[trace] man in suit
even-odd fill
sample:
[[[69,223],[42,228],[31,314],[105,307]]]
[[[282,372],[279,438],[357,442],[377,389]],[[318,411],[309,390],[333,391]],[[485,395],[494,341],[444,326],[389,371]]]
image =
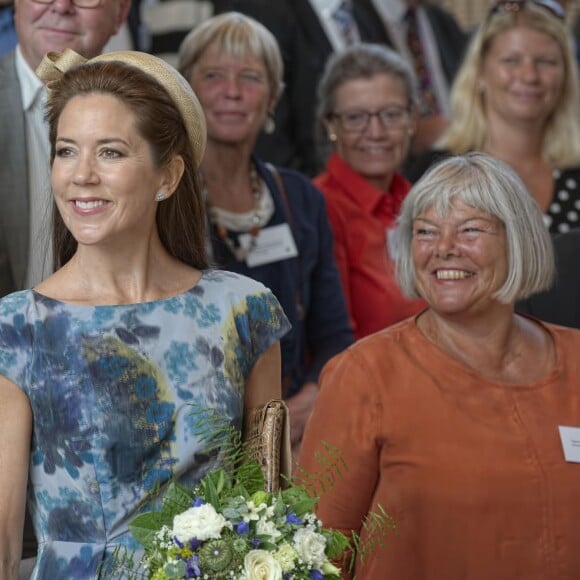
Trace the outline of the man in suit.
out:
[[[358,1],[370,1],[392,40],[395,48],[412,66],[417,76],[419,91],[419,107],[420,117],[412,147],[412,152],[417,154],[431,147],[443,131],[447,123],[449,90],[460,64],[468,42],[468,35],[461,28],[452,14],[441,7],[435,2],[427,0],[354,0]]]
[[[125,20],[130,6],[129,0],[15,0],[15,24],[19,42],[16,49],[2,57],[0,63],[0,296],[38,283],[39,272],[31,271],[38,266],[37,255],[45,256],[49,244],[48,221],[50,201],[48,128],[43,121],[44,88],[34,72],[46,52],[70,48],[88,58],[98,55]],[[35,555],[35,543],[29,519],[27,517],[23,556],[27,558]]]
[[[0,257],[6,256],[4,267],[0,260],[0,287],[4,293],[30,286],[38,282],[40,277],[47,274],[39,257],[46,255],[50,198],[48,130],[43,120],[44,89],[34,72],[46,52],[70,48],[89,58],[99,54],[107,42],[118,30],[126,18],[130,5],[129,0],[16,0],[14,17],[19,43],[15,49],[0,59],[0,195]]]

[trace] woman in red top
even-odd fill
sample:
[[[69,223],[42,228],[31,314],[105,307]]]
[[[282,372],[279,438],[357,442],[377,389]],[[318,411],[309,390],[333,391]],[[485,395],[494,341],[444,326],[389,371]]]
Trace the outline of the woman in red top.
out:
[[[406,299],[400,291],[394,276],[395,250],[392,235],[401,204],[410,189],[410,183],[396,171],[407,156],[410,141],[415,129],[415,91],[413,74],[405,62],[394,52],[381,46],[362,43],[337,54],[329,59],[319,86],[319,121],[325,137],[334,149],[329,158],[325,171],[313,181],[324,194],[335,241],[335,254],[356,335],[358,339],[414,314],[423,307],[423,301]]]

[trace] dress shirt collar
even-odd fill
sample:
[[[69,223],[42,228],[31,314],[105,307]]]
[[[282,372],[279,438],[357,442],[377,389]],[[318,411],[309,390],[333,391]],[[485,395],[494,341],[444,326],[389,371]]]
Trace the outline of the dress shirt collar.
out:
[[[341,0],[310,0],[310,3],[315,11],[320,15],[324,16],[327,20],[336,10],[340,4]]]
[[[407,9],[406,3],[402,0],[372,0],[372,3],[377,11],[385,21],[393,23],[399,23],[403,22]]]
[[[16,46],[16,51],[15,62],[17,75],[21,88],[21,97],[24,110],[27,111],[31,109],[39,95],[43,92],[44,86],[42,82],[28,64],[21,53],[20,46]]]
[[[381,206],[384,196],[388,194],[398,198],[405,195],[408,190],[408,183],[402,176],[395,172],[392,179],[390,189],[386,192],[374,186],[365,178],[352,169],[338,154],[334,153],[330,158],[327,165],[327,171],[330,176],[341,184],[347,194],[367,213],[373,215],[377,209]]]

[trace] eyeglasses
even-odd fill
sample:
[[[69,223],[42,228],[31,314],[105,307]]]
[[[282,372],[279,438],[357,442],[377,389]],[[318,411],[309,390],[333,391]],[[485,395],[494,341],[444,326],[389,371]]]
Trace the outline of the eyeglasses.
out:
[[[498,0],[491,8],[488,14],[488,20],[493,14],[500,13],[516,13],[523,10],[526,4],[532,4],[540,7],[546,10],[554,16],[563,21],[565,20],[565,11],[563,6],[555,0]]]
[[[103,0],[71,0],[72,4],[77,7],[80,8],[93,9],[98,7],[102,4]],[[48,5],[54,3],[55,0],[31,0],[35,3]]]
[[[400,107],[386,107],[375,112],[360,110],[352,110],[332,113],[329,117],[338,119],[345,131],[360,132],[366,130],[372,117],[377,117],[384,128],[393,130],[400,129],[406,126],[409,120],[409,109]]]

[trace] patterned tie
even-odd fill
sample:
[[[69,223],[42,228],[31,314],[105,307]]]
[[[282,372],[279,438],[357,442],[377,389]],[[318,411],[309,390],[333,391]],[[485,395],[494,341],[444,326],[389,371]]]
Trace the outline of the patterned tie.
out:
[[[407,45],[413,60],[413,65],[418,79],[421,102],[421,113],[423,116],[439,114],[440,109],[429,69],[428,70],[424,49],[420,38],[416,11],[415,8],[409,8],[405,16],[405,21],[407,25]]]
[[[353,14],[353,10],[351,0],[341,0],[340,3],[332,14],[332,18],[335,22],[346,47],[353,44],[358,40],[357,27]]]

